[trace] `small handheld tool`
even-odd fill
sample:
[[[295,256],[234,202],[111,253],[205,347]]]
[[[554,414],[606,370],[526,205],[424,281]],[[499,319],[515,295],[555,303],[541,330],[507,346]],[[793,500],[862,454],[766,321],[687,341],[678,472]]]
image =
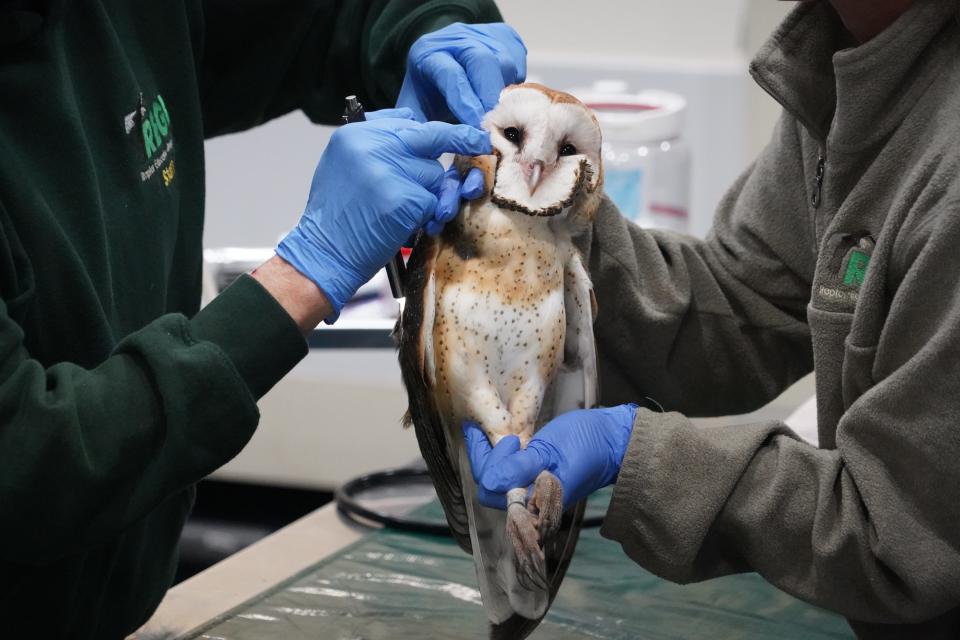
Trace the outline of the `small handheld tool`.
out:
[[[388,279],[392,294],[394,298],[399,300],[404,298],[404,292],[406,273],[406,269],[402,254],[399,251],[385,267],[387,272]],[[342,118],[345,123],[352,123],[365,121],[365,115],[363,107],[355,95],[346,96],[346,105]]]

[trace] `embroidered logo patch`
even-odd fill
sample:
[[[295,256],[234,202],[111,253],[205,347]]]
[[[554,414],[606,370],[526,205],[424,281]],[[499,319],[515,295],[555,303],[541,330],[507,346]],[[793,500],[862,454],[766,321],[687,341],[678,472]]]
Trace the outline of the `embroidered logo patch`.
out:
[[[145,183],[158,174],[162,177],[163,185],[168,188],[175,178],[176,166],[173,158],[174,144],[169,113],[162,97],[158,94],[149,106],[145,103],[143,94],[141,92],[137,108],[124,116],[124,130],[126,134],[137,133],[142,142],[142,157],[146,163],[140,171],[140,180]]]
[[[158,94],[149,109],[146,110],[146,116],[143,120],[141,128],[145,152],[148,159],[152,159],[158,150],[162,149],[170,133],[170,118],[162,97]]]
[[[871,256],[867,253],[859,249],[853,249],[851,252],[847,262],[847,266],[843,278],[843,284],[847,286],[859,288],[863,284],[870,261]]]
[[[869,231],[863,230],[852,233],[837,233],[832,235],[818,260],[817,271],[814,282],[814,297],[818,308],[828,311],[841,312],[850,312],[856,305],[860,297],[860,291],[865,281],[876,243]]]

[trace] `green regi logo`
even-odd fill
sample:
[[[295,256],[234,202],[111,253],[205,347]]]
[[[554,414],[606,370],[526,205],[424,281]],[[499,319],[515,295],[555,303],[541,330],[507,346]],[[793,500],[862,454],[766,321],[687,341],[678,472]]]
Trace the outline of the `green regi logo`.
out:
[[[858,287],[863,284],[868,266],[870,261],[870,255],[864,252],[857,250],[851,251],[843,281],[843,285]]]
[[[144,141],[144,147],[148,159],[152,158],[154,154],[169,134],[170,126],[170,117],[161,95],[158,95],[149,109],[142,126],[142,133]]]

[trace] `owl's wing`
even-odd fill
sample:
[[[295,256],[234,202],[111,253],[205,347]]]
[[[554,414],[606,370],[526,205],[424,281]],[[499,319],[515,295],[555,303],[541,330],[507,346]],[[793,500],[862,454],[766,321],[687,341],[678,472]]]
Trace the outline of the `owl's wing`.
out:
[[[472,553],[467,511],[456,459],[451,459],[446,429],[437,406],[433,388],[434,376],[433,333],[436,304],[435,267],[439,246],[438,240],[421,232],[407,266],[407,280],[405,286],[405,307],[396,329],[399,346],[399,359],[403,380],[408,394],[409,418],[414,427],[418,443],[445,514],[453,536],[464,551]]]
[[[597,404],[599,396],[596,349],[593,328],[596,305],[591,283],[579,253],[574,248],[565,270],[565,294],[564,299],[567,322],[564,361],[545,396],[538,422],[538,427],[562,413],[581,408],[592,408]],[[559,530],[544,546],[548,583],[548,607],[555,598],[572,558],[579,535],[587,500],[582,500],[564,512]],[[492,625],[490,637],[495,640],[520,639],[532,633],[542,619],[531,619],[518,615],[513,615],[500,624]]]
[[[597,368],[597,356],[593,330],[593,323],[596,312],[596,300],[591,282],[580,254],[575,248],[571,248],[571,253],[565,269],[564,286],[564,302],[566,317],[566,328],[563,365],[545,396],[540,418],[540,425],[563,413],[580,408],[594,408],[599,400],[599,384]]]

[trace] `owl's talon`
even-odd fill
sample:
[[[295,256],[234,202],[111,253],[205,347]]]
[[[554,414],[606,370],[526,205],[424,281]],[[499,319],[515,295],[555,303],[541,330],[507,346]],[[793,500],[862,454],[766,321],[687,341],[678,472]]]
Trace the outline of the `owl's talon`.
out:
[[[547,588],[545,556],[540,544],[536,523],[536,518],[521,503],[513,502],[508,506],[506,532],[514,547],[518,583],[528,590],[543,589]]]
[[[563,491],[559,479],[553,474],[545,470],[538,475],[535,482],[533,492],[530,498],[528,508],[533,515],[537,516],[537,526],[541,546],[549,539],[554,536],[559,529],[563,513]]]

